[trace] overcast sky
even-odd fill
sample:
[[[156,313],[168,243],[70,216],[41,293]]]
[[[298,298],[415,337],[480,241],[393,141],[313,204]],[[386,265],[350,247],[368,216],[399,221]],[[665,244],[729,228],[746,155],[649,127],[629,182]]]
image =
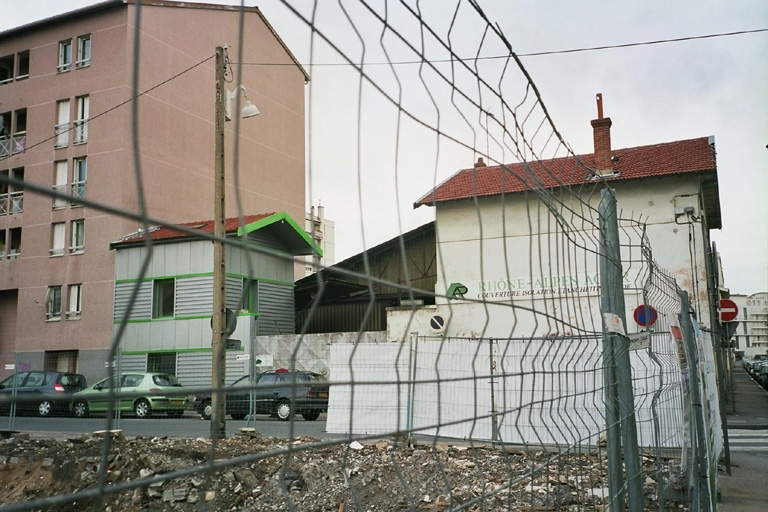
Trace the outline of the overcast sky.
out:
[[[768,32],[594,51],[522,57],[521,61],[538,90],[557,131],[576,154],[592,153],[592,129],[589,122],[596,117],[595,93],[603,93],[606,116],[612,117],[612,147],[623,148],[708,136],[715,136],[723,228],[712,233],[722,258],[726,284],[733,293],[749,294],[768,290],[768,83]],[[341,260],[433,219],[433,208],[412,209],[413,202],[459,169],[471,166],[475,154],[460,147],[442,144],[431,147],[417,127],[401,125],[401,133],[414,133],[403,140],[379,135],[395,132],[395,117],[384,115],[372,124],[375,100],[365,89],[359,98],[355,74],[336,66],[309,66],[312,127],[308,202],[324,204],[326,217],[336,222],[336,261]],[[494,21],[519,54],[616,45],[768,28],[768,2],[749,0],[705,0],[625,2],[552,0],[548,1],[477,0],[490,20]],[[0,0],[0,31],[97,2],[90,0],[29,0],[21,9],[19,0]],[[258,6],[302,63],[311,63],[306,26],[275,0],[245,3]],[[330,30],[343,23],[347,33],[338,40],[354,47],[354,34],[337,2],[319,2],[329,13],[317,23]],[[455,32],[456,52],[462,54],[464,41],[483,36],[461,18]],[[453,4],[438,0],[419,2],[424,14],[438,17],[437,26],[447,27],[451,14],[428,9]],[[494,151],[493,136],[474,140],[498,160],[515,161],[507,151]],[[313,64],[337,62],[339,57],[317,45]],[[433,100],[422,92],[404,100],[403,104],[417,109]],[[376,166],[393,156],[383,153],[398,142],[395,169]],[[380,82],[388,91],[395,91],[393,78],[371,66],[370,73],[381,73]],[[384,61],[385,55],[366,45],[366,62]],[[352,16],[359,7],[353,2],[342,2]],[[354,98],[357,109],[345,109],[344,98]],[[479,61],[480,66],[501,66],[503,61]],[[405,50],[389,55],[395,60],[411,55]],[[306,13],[313,3],[302,1],[299,5]],[[412,86],[403,78],[403,90],[418,90]],[[450,113],[440,110],[440,123]],[[335,123],[317,121],[330,118]],[[491,114],[502,114],[489,107]]]

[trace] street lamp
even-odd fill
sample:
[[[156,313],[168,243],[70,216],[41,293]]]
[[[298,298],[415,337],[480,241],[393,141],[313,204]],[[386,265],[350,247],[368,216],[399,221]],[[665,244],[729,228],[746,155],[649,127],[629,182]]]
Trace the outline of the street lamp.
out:
[[[212,397],[211,439],[223,439],[226,435],[225,405],[226,395],[223,389],[226,375],[226,337],[228,337],[226,311],[226,268],[224,239],[226,235],[225,222],[226,215],[225,204],[224,135],[226,121],[231,119],[230,112],[231,101],[242,90],[247,100],[241,114],[243,118],[252,117],[259,114],[259,110],[247,99],[244,86],[240,85],[232,92],[225,90],[226,49],[220,46],[216,48],[215,65],[216,80],[215,129],[214,228],[213,283],[212,346],[212,385],[214,389]]]

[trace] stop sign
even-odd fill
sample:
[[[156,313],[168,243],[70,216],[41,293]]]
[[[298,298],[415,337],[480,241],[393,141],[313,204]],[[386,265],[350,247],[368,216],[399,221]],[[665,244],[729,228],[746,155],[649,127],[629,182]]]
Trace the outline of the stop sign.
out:
[[[719,303],[719,310],[722,323],[723,322],[728,322],[733,321],[736,317],[738,313],[738,307],[734,301],[727,299],[722,299]]]

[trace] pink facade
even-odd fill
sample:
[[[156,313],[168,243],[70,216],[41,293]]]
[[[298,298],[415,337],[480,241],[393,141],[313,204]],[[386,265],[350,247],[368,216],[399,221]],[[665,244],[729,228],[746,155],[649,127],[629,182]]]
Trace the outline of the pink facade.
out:
[[[141,227],[137,220],[98,209],[99,204],[135,215],[140,211],[137,175],[139,170],[147,217],[175,223],[213,218],[214,116],[214,47],[228,44],[231,61],[237,61],[239,8],[156,1],[141,7],[137,144],[133,147],[133,56],[137,6],[131,1],[114,0],[0,34],[0,198],[0,377],[18,352],[33,367],[64,365],[76,370],[88,350],[95,361],[110,346],[113,329],[114,255],[108,244]],[[305,203],[304,90],[307,76],[256,8],[246,8],[243,62],[275,65],[245,65],[239,78],[234,64],[232,90],[240,82],[262,114],[240,123],[239,188],[244,213],[286,211],[294,218],[304,218]],[[235,121],[227,123],[227,216],[236,216],[233,159]],[[46,190],[84,194],[89,206],[57,202]],[[72,285],[81,285],[80,312],[68,315]],[[50,317],[51,287],[61,287],[60,316]],[[60,69],[63,40],[72,43],[70,69]],[[85,233],[81,249],[72,232],[83,226]],[[6,176],[23,180],[23,187],[9,182]],[[68,116],[63,102],[69,100]]]

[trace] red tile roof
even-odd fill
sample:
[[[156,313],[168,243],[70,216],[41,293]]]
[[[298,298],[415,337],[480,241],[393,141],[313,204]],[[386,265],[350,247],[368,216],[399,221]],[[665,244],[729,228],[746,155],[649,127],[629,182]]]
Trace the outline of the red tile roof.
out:
[[[169,226],[158,226],[149,230],[148,235],[152,241],[166,241],[176,239],[191,238],[193,235]],[[178,224],[179,228],[180,227],[206,234],[214,234],[214,220],[201,221]],[[143,243],[145,240],[145,232],[140,232],[129,235],[111,245],[117,245],[137,243]],[[241,226],[240,219],[237,217],[225,219],[225,229],[226,233],[236,232]],[[274,215],[274,213],[261,214],[244,216],[243,221],[245,226],[257,221]]]
[[[540,187],[549,188],[579,185],[594,179],[594,153],[539,161],[465,169],[459,171],[414,203],[414,208],[454,200],[519,192]],[[711,172],[716,170],[714,144],[709,137],[630,148],[612,150],[614,174],[605,177],[611,180],[629,180],[692,173]]]

